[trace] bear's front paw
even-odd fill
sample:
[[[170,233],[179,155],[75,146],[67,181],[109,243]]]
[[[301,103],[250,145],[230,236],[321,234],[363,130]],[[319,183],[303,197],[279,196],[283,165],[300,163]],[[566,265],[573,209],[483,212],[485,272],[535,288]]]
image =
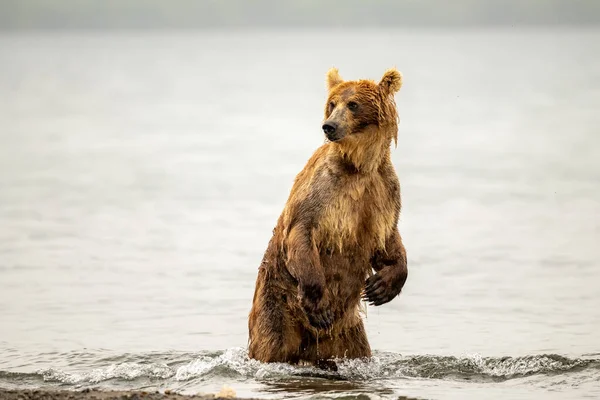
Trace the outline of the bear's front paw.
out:
[[[321,329],[327,329],[333,325],[333,314],[327,305],[328,304],[323,295],[322,289],[311,287],[307,288],[305,287],[300,289],[300,303],[303,309],[306,314],[310,324],[316,328]]]
[[[305,309],[308,319],[311,325],[316,328],[321,329],[329,329],[333,324],[333,314],[331,310],[327,309],[320,309],[309,311]]]
[[[366,280],[364,293],[363,294],[363,299],[367,301],[372,305],[377,306],[387,303],[397,296],[400,292],[406,280],[407,274],[403,271],[399,271],[391,266],[387,266]]]

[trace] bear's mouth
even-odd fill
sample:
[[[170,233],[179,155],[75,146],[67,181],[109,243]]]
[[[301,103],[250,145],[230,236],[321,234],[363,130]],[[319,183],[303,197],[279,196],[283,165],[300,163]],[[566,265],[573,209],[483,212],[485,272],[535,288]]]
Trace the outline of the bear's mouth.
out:
[[[325,135],[328,140],[332,142],[336,142],[342,139],[344,135],[339,133],[337,130],[336,132],[332,133],[326,133]]]

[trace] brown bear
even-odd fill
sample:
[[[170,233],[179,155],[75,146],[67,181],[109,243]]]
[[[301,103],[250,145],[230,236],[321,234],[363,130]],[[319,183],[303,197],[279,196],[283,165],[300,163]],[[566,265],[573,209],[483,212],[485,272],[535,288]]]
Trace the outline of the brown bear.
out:
[[[334,358],[370,358],[371,350],[359,311],[361,296],[372,305],[379,306],[392,300],[399,294],[407,278],[407,256],[397,227],[401,207],[400,184],[390,157],[391,141],[397,142],[398,118],[394,96],[402,84],[402,75],[395,69],[387,70],[378,84],[370,80],[344,81],[333,67],[326,75],[329,91],[322,128],[327,139],[316,151],[296,178],[285,206],[278,220],[258,271],[252,307],[249,316],[249,357],[264,362],[305,363],[335,369]]]

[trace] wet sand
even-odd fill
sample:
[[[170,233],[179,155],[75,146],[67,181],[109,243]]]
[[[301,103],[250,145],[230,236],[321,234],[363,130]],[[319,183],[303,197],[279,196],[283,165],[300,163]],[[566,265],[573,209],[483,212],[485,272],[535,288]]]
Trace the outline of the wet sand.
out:
[[[0,400],[23,400],[36,399],[59,400],[107,400],[111,399],[128,400],[206,400],[225,399],[232,400],[239,399],[231,392],[224,390],[217,394],[183,395],[168,391],[162,392],[128,391],[109,391],[91,390],[87,389],[80,391],[56,390],[36,389],[38,390],[12,390],[0,389]]]

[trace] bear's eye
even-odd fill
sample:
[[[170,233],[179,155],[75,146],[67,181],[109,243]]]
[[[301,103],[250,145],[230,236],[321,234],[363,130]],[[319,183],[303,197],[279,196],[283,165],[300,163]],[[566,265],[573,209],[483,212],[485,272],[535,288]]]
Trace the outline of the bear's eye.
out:
[[[351,102],[353,101],[349,102],[348,103],[347,105],[348,107],[351,111],[356,111],[358,108],[358,104],[355,102]]]
[[[335,105],[335,104],[332,100],[330,103],[329,101],[328,107],[330,112],[334,109]]]

